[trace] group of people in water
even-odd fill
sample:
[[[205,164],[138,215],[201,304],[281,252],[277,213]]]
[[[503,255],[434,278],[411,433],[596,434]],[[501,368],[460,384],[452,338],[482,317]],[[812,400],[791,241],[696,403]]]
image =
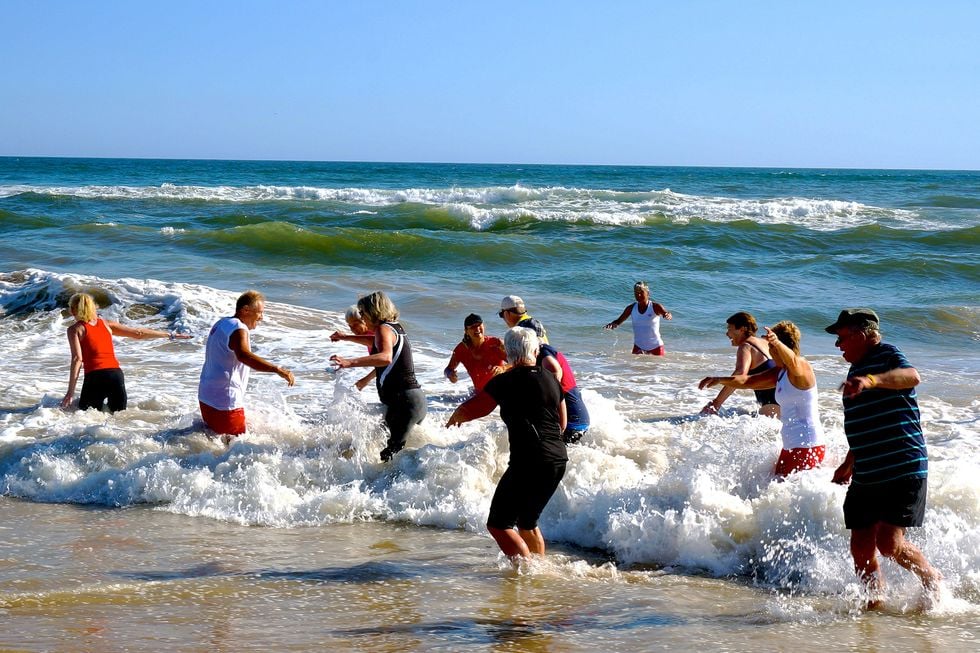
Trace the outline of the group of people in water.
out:
[[[458,381],[457,367],[462,364],[473,382],[474,393],[451,413],[447,428],[489,415],[498,405],[509,434],[510,463],[495,489],[486,526],[504,554],[518,557],[545,553],[545,541],[537,521],[563,477],[568,459],[566,445],[578,441],[591,423],[572,369],[565,355],[550,344],[544,325],[530,314],[520,296],[504,296],[498,315],[508,327],[503,340],[486,334],[482,317],[472,313],[465,318],[463,339],[455,348],[443,374],[454,384]],[[842,388],[849,453],[832,477],[835,483],[850,484],[843,508],[856,570],[870,591],[869,606],[877,605],[884,582],[876,557],[879,552],[916,574],[928,590],[936,590],[941,576],[904,536],[906,527],[922,526],[926,495],[927,458],[914,387],[919,383],[918,374],[898,348],[881,342],[878,317],[872,309],[845,309],[825,331],[838,335],[836,344],[851,367]],[[781,419],[782,448],[774,470],[778,477],[819,466],[826,455],[823,431],[818,413],[816,378],[811,364],[800,354],[800,330],[791,322],[781,321],[757,337],[758,326],[752,315],[743,311],[728,317],[726,334],[737,349],[733,375],[703,377],[699,388],[721,387],[717,395],[700,412],[714,415],[736,388],[754,390],[762,414]],[[355,384],[360,389],[375,380],[389,437],[380,457],[385,463],[403,448],[410,429],[425,420],[426,398],[415,375],[411,346],[394,304],[383,291],[361,297],[344,315],[351,333],[334,332],[329,339],[363,344],[368,354],[358,357],[330,356],[336,368],[368,367],[372,370]],[[293,386],[293,373],[252,353],[248,335],[263,318],[264,297],[254,290],[239,296],[234,316],[220,318],[210,330],[199,385],[199,403],[204,424],[227,441],[245,432],[244,394],[251,370],[274,373]],[[190,338],[187,334],[132,328],[98,317],[92,296],[82,293],[71,297],[68,307],[76,322],[67,329],[72,363],[64,407],[70,406],[81,367],[86,371],[78,408],[126,409],[124,378],[113,351],[112,334],[137,338]],[[639,281],[634,286],[635,301],[605,328],[615,329],[629,317],[634,329],[633,354],[665,355],[659,319],[672,320],[671,312],[650,299],[649,286]]]

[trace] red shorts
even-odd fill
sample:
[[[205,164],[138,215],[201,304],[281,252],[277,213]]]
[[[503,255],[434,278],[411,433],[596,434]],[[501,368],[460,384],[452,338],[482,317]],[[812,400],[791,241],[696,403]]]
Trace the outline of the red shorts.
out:
[[[219,434],[238,435],[245,433],[246,429],[245,424],[245,414],[243,408],[239,408],[228,411],[216,409],[202,402],[199,402],[201,413],[206,426]]]
[[[657,356],[665,356],[665,347],[662,345],[654,349],[650,350],[641,350],[638,346],[634,345],[632,351],[633,354],[647,354]]]
[[[825,446],[819,446],[810,448],[797,448],[789,450],[782,449],[776,464],[775,471],[776,476],[784,477],[794,472],[815,468],[823,461],[825,454]]]

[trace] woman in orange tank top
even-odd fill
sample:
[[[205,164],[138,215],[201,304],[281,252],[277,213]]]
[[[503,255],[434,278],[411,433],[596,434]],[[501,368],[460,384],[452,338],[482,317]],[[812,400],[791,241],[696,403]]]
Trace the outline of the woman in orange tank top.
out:
[[[72,403],[79,374],[83,367],[85,374],[78,406],[82,410],[93,407],[103,410],[107,407],[110,413],[126,409],[127,401],[124,377],[114,353],[112,334],[139,339],[160,338],[190,338],[190,334],[179,334],[143,328],[132,328],[113,321],[106,321],[97,316],[95,300],[88,293],[77,293],[69,299],[69,310],[76,322],[68,328],[67,333],[71,355],[71,363],[68,389],[61,403],[62,408],[68,408]]]

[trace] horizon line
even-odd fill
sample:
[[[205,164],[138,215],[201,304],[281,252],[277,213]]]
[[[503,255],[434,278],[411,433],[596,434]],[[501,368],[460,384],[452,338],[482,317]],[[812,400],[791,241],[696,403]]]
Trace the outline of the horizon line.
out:
[[[314,163],[337,164],[372,164],[464,166],[528,166],[551,167],[597,167],[620,168],[695,168],[718,169],[773,170],[781,169],[796,170],[843,170],[866,171],[923,172],[980,172],[980,168],[936,168],[829,166],[781,165],[734,165],[690,164],[686,165],[670,164],[604,163],[479,162],[469,161],[423,161],[393,160],[389,161],[360,159],[337,159],[333,160],[319,159],[231,158],[197,157],[121,156],[19,155],[0,154],[0,159],[59,159],[120,161],[124,160],[147,161],[185,161],[235,163]]]

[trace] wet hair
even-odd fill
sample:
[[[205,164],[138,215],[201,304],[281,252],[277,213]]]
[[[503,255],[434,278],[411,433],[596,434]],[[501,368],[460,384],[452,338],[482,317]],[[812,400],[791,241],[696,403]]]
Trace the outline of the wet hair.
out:
[[[757,334],[758,326],[754,316],[747,312],[741,311],[734,314],[727,319],[726,323],[738,328],[747,328],[752,335]]]
[[[800,350],[801,333],[798,327],[792,321],[781,321],[770,329],[776,334],[779,341],[791,349],[794,353],[799,354]]]
[[[97,314],[97,307],[93,297],[87,293],[76,293],[70,297],[68,304],[70,311],[74,312],[76,319],[83,322],[89,322],[95,318]]]
[[[382,291],[378,291],[362,297],[357,301],[357,306],[363,318],[365,318],[376,324],[397,321],[399,316],[397,309],[388,296]]]
[[[521,327],[512,327],[506,332],[504,342],[505,351],[508,362],[515,364],[522,362],[533,365],[536,361],[536,357],[539,347],[539,341],[537,336],[533,330]]]
[[[349,306],[346,310],[345,315],[345,319],[348,321],[362,321],[362,316],[357,304]]]
[[[237,300],[236,305],[236,313],[242,309],[242,308],[254,306],[259,302],[265,300],[264,295],[258,291],[254,290],[248,290],[241,295]]]
[[[634,291],[637,289],[641,289],[646,290],[649,294],[649,287],[646,282],[642,281],[637,281],[634,285]]]

